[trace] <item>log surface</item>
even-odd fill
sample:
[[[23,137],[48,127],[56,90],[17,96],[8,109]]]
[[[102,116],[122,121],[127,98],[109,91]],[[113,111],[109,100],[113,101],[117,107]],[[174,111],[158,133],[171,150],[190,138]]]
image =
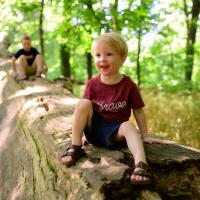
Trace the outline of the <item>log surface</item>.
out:
[[[98,148],[91,145],[85,147],[85,156],[78,161],[73,167],[67,167],[60,164],[59,157],[65,150],[70,141],[72,116],[74,106],[78,100],[68,90],[63,87],[63,83],[56,82],[56,83],[41,79],[16,82],[9,74],[9,62],[4,62],[0,60],[1,65],[0,70],[0,199],[5,200],[9,199],[13,200],[16,199],[53,200],[57,199],[82,200],[122,199],[127,200],[131,199],[144,200],[154,200],[187,199],[196,200],[200,199],[200,151],[196,149],[178,144],[174,142],[170,142],[164,145],[158,144],[146,144],[145,149],[150,169],[153,179],[153,184],[149,186],[132,186],[129,182],[129,176],[133,167],[132,157],[127,148],[120,151],[113,151],[102,148]]]

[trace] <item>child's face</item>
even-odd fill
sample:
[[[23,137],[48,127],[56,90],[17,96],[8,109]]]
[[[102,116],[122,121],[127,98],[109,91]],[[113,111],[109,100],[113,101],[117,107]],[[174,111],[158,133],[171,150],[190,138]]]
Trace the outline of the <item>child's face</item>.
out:
[[[25,51],[29,51],[31,47],[31,40],[23,39],[22,42],[22,46]]]
[[[93,50],[93,55],[94,57],[97,70],[99,71],[101,75],[108,76],[118,75],[120,66],[124,63],[125,59],[125,58],[120,55],[119,54],[112,46],[105,42],[101,41],[96,41],[98,42],[94,43]]]

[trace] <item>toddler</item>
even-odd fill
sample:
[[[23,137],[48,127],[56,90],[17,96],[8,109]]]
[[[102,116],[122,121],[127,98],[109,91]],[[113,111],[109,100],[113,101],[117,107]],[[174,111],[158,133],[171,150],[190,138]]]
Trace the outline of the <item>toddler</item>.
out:
[[[136,84],[127,76],[124,75],[119,72],[121,67],[125,61],[128,53],[128,47],[122,36],[116,33],[106,33],[96,38],[92,44],[92,54],[94,58],[96,67],[100,75],[89,80],[87,83],[83,98],[77,105],[74,112],[74,116],[72,126],[72,144],[67,150],[66,154],[62,156],[61,161],[63,164],[70,165],[74,164],[83,153],[82,144],[83,131],[88,142],[94,145],[114,149],[119,149],[127,145],[132,154],[133,154],[135,165],[134,171],[130,177],[130,182],[133,184],[149,184],[151,181],[147,168],[148,167],[142,140],[149,143],[158,142],[153,138],[147,137],[147,127],[145,115],[143,110],[144,104]],[[131,113],[132,110],[136,119],[140,132],[139,134],[134,124],[129,120]]]

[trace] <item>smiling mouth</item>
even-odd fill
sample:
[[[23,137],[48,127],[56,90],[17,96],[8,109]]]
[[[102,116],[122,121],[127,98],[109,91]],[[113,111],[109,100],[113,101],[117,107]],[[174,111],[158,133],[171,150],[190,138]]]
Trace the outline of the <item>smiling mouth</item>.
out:
[[[99,67],[104,69],[110,67],[108,66],[101,66]]]

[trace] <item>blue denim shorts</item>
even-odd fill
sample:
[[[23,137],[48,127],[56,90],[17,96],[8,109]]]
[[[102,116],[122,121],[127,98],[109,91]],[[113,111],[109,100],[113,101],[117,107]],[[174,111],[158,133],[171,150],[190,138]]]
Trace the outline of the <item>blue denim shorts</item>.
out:
[[[90,128],[86,127],[84,130],[84,133],[89,143],[90,143],[96,146],[106,147],[110,149],[120,149],[126,147],[127,147],[126,142],[117,143],[113,141],[112,142],[111,136],[112,138],[113,134],[116,134],[122,122],[107,121],[102,118],[96,111],[93,111],[93,114],[91,124],[92,124]]]

